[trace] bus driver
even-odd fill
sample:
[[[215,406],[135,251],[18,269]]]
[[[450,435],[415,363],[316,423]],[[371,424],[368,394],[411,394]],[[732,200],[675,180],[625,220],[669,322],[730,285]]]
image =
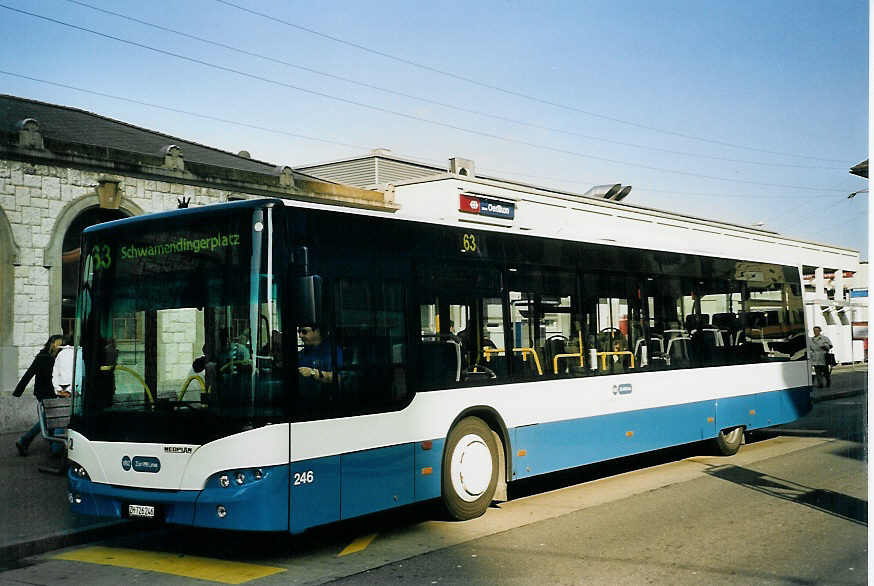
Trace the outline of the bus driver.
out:
[[[316,324],[302,326],[297,330],[304,345],[298,356],[298,372],[302,377],[321,383],[327,383],[333,381],[333,364],[330,340],[322,338],[321,329]],[[342,365],[342,351],[338,346],[337,351],[337,364]]]

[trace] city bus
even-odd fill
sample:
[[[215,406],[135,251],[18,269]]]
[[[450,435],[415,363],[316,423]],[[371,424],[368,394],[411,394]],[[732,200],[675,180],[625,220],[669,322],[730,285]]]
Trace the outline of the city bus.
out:
[[[441,500],[450,519],[465,520],[482,515],[491,502],[507,499],[507,484],[525,478],[695,441],[726,456],[737,452],[747,431],[793,421],[812,408],[799,266],[758,259],[634,247],[571,236],[513,232],[485,224],[405,218],[389,213],[278,199],[260,199],[171,211],[109,222],[85,229],[75,328],[76,363],[72,415],[68,430],[69,498],[73,512],[111,518],[149,518],[173,524],[236,530],[301,532],[309,528],[428,500]]]

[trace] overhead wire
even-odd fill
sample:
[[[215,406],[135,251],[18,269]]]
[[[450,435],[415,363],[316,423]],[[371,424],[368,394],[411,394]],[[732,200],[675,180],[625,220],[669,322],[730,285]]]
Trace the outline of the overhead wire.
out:
[[[302,134],[271,127],[211,115],[104,92],[0,69],[0,74],[88,94],[162,110],[235,126],[257,130],[279,135],[351,148],[359,152],[371,150],[369,146]],[[600,181],[589,178],[574,178],[539,175],[497,168],[480,167],[481,170],[501,175],[560,182],[564,184],[573,183],[596,184]],[[715,193],[659,189],[646,187],[638,187],[636,192],[650,192],[689,196],[746,199],[754,198],[761,199],[761,194]],[[810,199],[813,204],[820,199],[822,195],[808,195],[768,194],[769,199]],[[423,155],[414,153],[409,156],[419,161],[432,163],[436,166],[444,166],[445,162]],[[559,192],[564,189],[555,187]]]
[[[750,165],[804,169],[843,170],[843,167],[830,167],[740,159],[675,150],[623,141],[591,135],[570,130],[542,125],[524,120],[499,115],[432,99],[388,88],[323,71],[238,47],[168,27],[90,4],[81,0],[65,0],[70,3],[145,26],[241,54],[358,86],[457,111],[493,119],[543,131],[577,137],[595,141],[638,149],[695,158]]]
[[[379,56],[474,85],[538,103],[633,127],[686,139],[739,149],[776,155],[838,163],[843,163],[844,160],[783,152],[742,145],[661,128],[597,113],[577,107],[494,85],[421,63],[332,35],[249,8],[227,0],[214,0],[219,3],[259,17]]]
[[[839,189],[788,185],[721,177],[679,170],[669,169],[592,155],[485,132],[470,129],[361,102],[298,86],[241,70],[207,61],[105,33],[0,3],[1,8],[115,41],[155,52],[207,67],[328,99],[416,121],[505,142],[572,156],[662,172],[713,180],[807,191],[844,191]]]
[[[231,125],[312,141],[352,148],[359,151],[368,149],[367,146],[296,133],[262,125],[224,118],[131,98],[79,87],[68,84],[37,78],[32,76],[1,70],[1,74],[84,93],[158,109]],[[757,194],[750,195],[732,194],[720,194],[644,188],[637,190],[645,192],[651,191],[679,195],[745,199],[761,197]],[[504,175],[569,182],[597,183],[593,180],[578,178],[572,179],[534,175],[499,169],[480,168],[484,171],[491,171]],[[822,196],[778,196],[770,195],[769,198],[782,197],[797,199],[811,198],[799,208],[793,208],[797,211],[820,201]],[[849,199],[842,196],[840,200],[830,201],[826,208],[816,213],[819,216]],[[440,167],[443,162],[414,154],[413,156],[422,161],[429,161]],[[820,231],[827,231],[839,222],[845,222],[845,218],[839,218],[837,222],[819,228]],[[771,224],[772,220],[769,216],[762,223],[767,226]],[[567,191],[566,189],[555,188],[559,191]],[[858,217],[866,217],[864,213]]]
[[[367,149],[368,147],[356,144],[348,143],[280,130],[276,128],[253,124],[186,110],[178,108],[111,94],[104,92],[79,87],[72,85],[43,79],[0,69],[0,74],[23,79],[89,94],[149,107],[223,123],[268,132],[285,136],[358,149]]]
[[[815,216],[816,223],[822,220],[826,213],[840,207],[848,202],[853,201],[843,196],[841,199],[831,203],[823,209],[815,211],[815,214],[808,214],[803,217],[806,218],[812,218]],[[839,224],[861,218],[867,220],[867,213],[857,214],[853,218],[839,217],[834,221],[823,226],[814,223],[817,231],[824,232],[829,232]]]

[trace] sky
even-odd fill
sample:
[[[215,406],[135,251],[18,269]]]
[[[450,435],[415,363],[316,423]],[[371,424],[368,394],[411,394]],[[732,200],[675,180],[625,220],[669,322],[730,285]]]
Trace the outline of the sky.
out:
[[[849,174],[849,168],[868,157],[869,10],[867,1],[739,0],[734,2],[595,0],[585,2],[439,1],[306,2],[261,0],[0,0],[0,92],[77,108],[232,152],[248,150],[255,159],[295,167],[366,154],[372,148],[387,148],[402,157],[443,166],[454,156],[475,160],[477,173],[580,193],[598,184],[633,185],[627,203],[746,225],[760,225],[789,236],[858,249],[868,259],[868,197],[866,180]]]

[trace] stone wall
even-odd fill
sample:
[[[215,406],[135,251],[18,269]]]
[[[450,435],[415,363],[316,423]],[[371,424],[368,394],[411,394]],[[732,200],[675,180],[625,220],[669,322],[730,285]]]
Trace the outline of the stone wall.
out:
[[[14,399],[11,395],[15,385],[49,335],[60,332],[60,299],[61,243],[67,228],[80,212],[99,203],[96,188],[99,180],[108,178],[105,172],[0,159],[0,215],[5,215],[11,234],[0,234],[0,246],[17,245],[18,254],[8,277],[0,271],[0,280],[12,280],[0,286],[4,299],[0,300],[0,319],[9,320],[3,316],[11,315],[13,323],[0,323],[0,432],[24,430],[35,422],[36,411],[31,382],[22,398]],[[175,182],[112,174],[108,177],[119,182],[119,189],[122,195],[120,209],[129,215],[134,215],[176,209],[178,198],[190,199],[191,206],[225,202],[231,195],[240,196],[238,192]],[[185,339],[186,351],[180,352],[178,360],[190,361],[194,340]],[[164,360],[174,360],[168,353]]]

